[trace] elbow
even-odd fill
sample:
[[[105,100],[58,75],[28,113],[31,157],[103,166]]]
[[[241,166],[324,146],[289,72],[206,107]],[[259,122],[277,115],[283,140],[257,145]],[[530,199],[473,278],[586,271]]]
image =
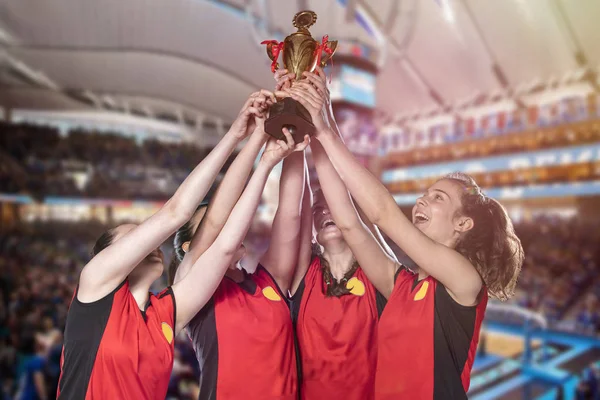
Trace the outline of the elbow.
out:
[[[372,215],[367,214],[367,218],[369,219],[369,222],[376,226],[380,226],[383,219],[382,215],[384,214],[380,211],[378,209],[375,213],[371,214]]]
[[[379,202],[379,206],[373,207],[372,212],[369,213],[365,212],[370,222],[375,225],[379,226],[382,220],[383,221],[387,212],[387,207],[383,206],[386,203]]]
[[[391,195],[386,198],[381,199],[376,206],[372,209],[370,213],[365,212],[370,222],[376,226],[380,226],[385,223],[389,215],[391,215],[397,210],[398,206],[393,197]]]
[[[172,221],[175,225],[180,226],[187,222],[192,218],[194,214],[194,210],[188,207],[177,200],[172,198],[163,206],[165,212],[168,216],[169,221]]]
[[[343,234],[350,233],[352,232],[363,228],[363,225],[361,221],[357,218],[350,218],[342,220],[338,224],[338,221],[334,221],[337,227]]]
[[[222,250],[220,252],[225,259],[233,259],[233,258],[235,254],[235,250],[231,247],[232,248],[222,248]]]
[[[241,242],[235,241],[225,240],[219,241],[218,239],[213,244],[216,248],[217,253],[222,255],[222,257],[227,258],[233,258],[240,248]]]
[[[221,221],[218,218],[218,217],[213,214],[209,213],[205,213],[203,218],[202,220],[203,228],[204,230],[208,230],[212,232],[219,233],[225,224],[227,220]]]

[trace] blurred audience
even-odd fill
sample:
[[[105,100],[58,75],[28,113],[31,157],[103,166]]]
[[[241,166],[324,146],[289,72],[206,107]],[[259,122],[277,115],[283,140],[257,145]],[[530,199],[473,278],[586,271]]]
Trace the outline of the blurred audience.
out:
[[[580,376],[580,380],[576,389],[576,400],[596,400],[600,399],[600,362],[595,362],[588,367]]]
[[[517,233],[524,245],[526,257],[519,281],[517,293],[513,301],[522,306],[541,313],[552,323],[562,319],[566,312],[574,307],[590,313],[583,320],[577,319],[578,327],[591,333],[598,330],[598,314],[594,307],[594,299],[584,294],[591,290],[593,282],[597,281],[600,274],[598,270],[600,252],[596,245],[600,239],[600,232],[596,228],[596,224],[579,219],[566,220],[557,217],[539,218],[530,223],[521,223],[516,226]]]
[[[0,123],[0,189],[0,193],[11,193],[28,194],[38,198],[45,196],[101,197],[115,199],[127,198],[164,199],[174,192],[183,179],[208,152],[189,143],[167,143],[154,140],[146,140],[140,143],[133,138],[117,134],[73,130],[62,136],[55,128],[21,124]]]
[[[13,230],[0,236],[0,290],[1,294],[0,315],[0,340],[2,344],[0,355],[0,373],[2,377],[4,396],[9,399],[51,399],[55,397],[62,342],[62,333],[69,304],[73,294],[78,271],[86,258],[93,238],[102,227],[78,224],[35,224]]]

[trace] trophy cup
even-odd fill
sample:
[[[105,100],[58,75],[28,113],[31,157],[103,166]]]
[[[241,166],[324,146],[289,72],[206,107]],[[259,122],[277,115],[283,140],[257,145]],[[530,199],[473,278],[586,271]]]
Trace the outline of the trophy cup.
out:
[[[337,48],[337,41],[329,41],[326,34],[320,43],[313,39],[308,29],[317,21],[317,15],[312,11],[300,11],[293,17],[293,25],[297,28],[297,32],[291,34],[285,38],[283,42],[272,40],[264,41],[260,44],[266,44],[267,54],[272,61],[271,69],[273,73],[279,68],[278,60],[279,54],[283,52],[283,63],[288,72],[296,74],[296,81],[304,78],[302,74],[305,70],[311,72],[319,65],[324,67]],[[312,135],[316,131],[309,113],[304,106],[292,98],[286,97],[271,106],[269,112],[269,117],[265,122],[265,132],[278,139],[286,140],[281,128],[287,128],[293,136],[296,143],[302,142],[305,134]]]

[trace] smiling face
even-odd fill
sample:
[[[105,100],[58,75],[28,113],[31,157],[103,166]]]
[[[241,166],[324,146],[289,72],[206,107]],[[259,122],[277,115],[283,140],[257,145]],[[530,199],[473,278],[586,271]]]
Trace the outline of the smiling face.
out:
[[[417,201],[412,210],[412,224],[431,239],[437,242],[448,246],[453,247],[459,234],[471,228],[472,226],[472,220],[467,217],[461,216],[459,212],[462,207],[461,199],[463,189],[459,184],[447,179],[442,179],[431,186]]]

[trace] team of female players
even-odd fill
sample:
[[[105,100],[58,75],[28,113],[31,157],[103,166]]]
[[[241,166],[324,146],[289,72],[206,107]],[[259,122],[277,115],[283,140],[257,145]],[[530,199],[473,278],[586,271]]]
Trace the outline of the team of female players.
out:
[[[319,69],[297,82],[286,70],[276,74],[278,96],[290,96],[309,110],[317,133],[297,145],[285,128],[285,141],[269,138],[262,129],[266,112],[276,99],[273,93],[265,90],[251,94],[228,133],[156,214],[139,225],[121,225],[104,233],[95,245],[92,260],[84,267],[68,314],[58,399],[165,399],[173,361],[174,337],[184,328],[192,341],[201,368],[199,399],[466,399],[471,369],[488,296],[504,300],[512,295],[523,259],[523,250],[503,206],[483,194],[472,178],[459,172],[438,180],[418,199],[408,219],[382,184],[353,157],[341,140],[333,116],[324,72]],[[269,172],[283,159],[279,196],[269,247],[252,275],[241,268],[245,251],[242,243],[257,207]],[[175,259],[169,268],[170,286],[158,295],[148,293],[151,285],[164,271],[159,246],[175,232]],[[248,138],[209,203],[201,203],[228,156],[241,140]],[[309,143],[321,187],[311,193],[304,152]],[[412,261],[399,263],[379,235],[379,227]],[[264,150],[251,177],[251,171],[263,145]]]

